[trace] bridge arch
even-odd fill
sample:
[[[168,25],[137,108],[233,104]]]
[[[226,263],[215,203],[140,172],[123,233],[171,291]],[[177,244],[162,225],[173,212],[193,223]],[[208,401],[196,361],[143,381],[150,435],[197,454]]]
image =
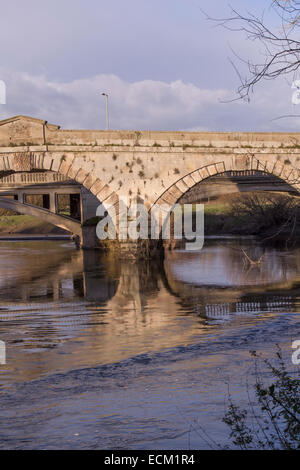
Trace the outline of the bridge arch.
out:
[[[93,167],[83,167],[81,159],[76,158],[75,153],[69,153],[66,155],[61,152],[54,153],[44,152],[13,152],[2,156],[0,163],[0,172],[5,175],[17,172],[46,171],[50,171],[58,173],[79,183],[96,196],[100,203],[104,203],[108,205],[113,206],[117,209],[119,201],[119,198],[116,192],[112,190],[110,186],[98,177]]]
[[[257,159],[254,155],[240,155],[230,159],[219,159],[217,162],[209,163],[193,171],[182,176],[164,191],[154,203],[158,205],[173,205],[178,201],[191,189],[203,181],[209,179],[210,177],[236,171],[243,171],[247,172],[256,171],[271,175],[281,180],[300,193],[300,170],[289,164],[283,164],[275,159],[261,158]],[[217,159],[212,157],[212,161]]]

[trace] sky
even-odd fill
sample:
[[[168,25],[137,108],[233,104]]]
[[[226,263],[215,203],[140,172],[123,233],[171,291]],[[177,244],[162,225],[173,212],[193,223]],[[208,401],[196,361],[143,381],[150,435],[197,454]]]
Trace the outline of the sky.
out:
[[[13,0],[6,2],[1,1],[0,20],[0,79],[6,83],[6,104],[0,104],[0,119],[22,114],[43,119],[66,128],[83,129],[105,129],[105,101],[101,91],[109,94],[110,125],[112,129],[222,131],[299,131],[300,118],[276,119],[283,115],[300,114],[300,105],[292,105],[291,83],[283,79],[265,82],[258,86],[249,103],[233,100],[240,80],[230,62],[234,51],[244,58],[259,58],[261,53],[258,45],[246,39],[243,33],[228,31],[207,20],[201,9],[216,19],[230,15],[230,7],[226,0],[69,0],[45,2],[38,0]],[[260,15],[264,9],[267,20],[276,25],[276,20],[269,10],[270,0],[231,0],[231,5],[242,12],[249,11]]]

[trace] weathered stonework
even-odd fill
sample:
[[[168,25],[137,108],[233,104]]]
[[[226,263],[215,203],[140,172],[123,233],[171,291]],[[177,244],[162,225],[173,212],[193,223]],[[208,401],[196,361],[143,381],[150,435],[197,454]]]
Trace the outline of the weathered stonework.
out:
[[[144,203],[149,210],[154,203],[171,205],[197,184],[206,179],[228,171],[257,170],[278,176],[295,189],[299,190],[300,133],[227,133],[205,132],[151,132],[79,130],[61,130],[57,125],[51,125],[46,121],[20,116],[0,122],[0,171],[7,174],[12,172],[51,171],[73,179],[97,197],[100,202],[110,203],[119,212],[119,197],[127,199],[129,205],[137,201]]]
[[[19,153],[15,153],[14,156],[13,161],[13,165],[12,169],[16,172],[28,172],[32,170],[34,168],[33,159],[34,158],[31,152],[21,152]],[[38,166],[37,164],[37,168],[38,170]]]

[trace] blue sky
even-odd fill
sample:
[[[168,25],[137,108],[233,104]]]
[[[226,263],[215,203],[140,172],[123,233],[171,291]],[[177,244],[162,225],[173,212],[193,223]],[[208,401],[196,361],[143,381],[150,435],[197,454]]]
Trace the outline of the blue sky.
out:
[[[292,105],[290,84],[283,80],[268,82],[258,87],[251,103],[220,103],[233,97],[239,81],[228,59],[231,55],[231,47],[244,57],[258,57],[260,52],[257,46],[242,35],[217,28],[204,18],[201,7],[214,17],[227,16],[230,10],[227,2],[222,0],[108,0],[53,0],[49,2],[12,0],[1,6],[0,27],[0,79],[5,80],[7,87],[7,105],[0,105],[0,119],[17,114],[33,115],[67,127],[82,128],[102,128],[105,124],[105,103],[99,92],[106,91],[110,96],[111,127],[117,129],[204,130],[234,131],[243,130],[279,131],[298,130],[299,119],[271,121],[278,116],[298,112]],[[275,22],[268,9],[270,0],[232,0],[230,4],[242,11],[248,10],[260,14],[265,7],[268,21]]]

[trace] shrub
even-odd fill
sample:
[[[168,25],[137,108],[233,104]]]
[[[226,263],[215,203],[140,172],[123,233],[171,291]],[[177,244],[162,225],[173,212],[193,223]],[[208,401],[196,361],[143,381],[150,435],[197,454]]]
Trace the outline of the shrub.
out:
[[[234,404],[230,397],[228,409],[223,420],[230,428],[230,437],[234,445],[239,447],[244,450],[248,449],[293,450],[300,449],[300,387],[299,370],[294,374],[287,371],[279,346],[276,355],[277,360],[275,364],[265,359],[262,359],[254,350],[251,354],[255,359],[255,371],[256,381],[254,390],[256,399],[256,403],[254,405],[249,397],[249,409],[242,409]],[[266,383],[265,374],[259,370],[259,362],[262,362],[267,367],[267,371],[271,376],[271,380]],[[252,419],[248,418],[251,410]],[[257,411],[253,408],[256,404]]]

